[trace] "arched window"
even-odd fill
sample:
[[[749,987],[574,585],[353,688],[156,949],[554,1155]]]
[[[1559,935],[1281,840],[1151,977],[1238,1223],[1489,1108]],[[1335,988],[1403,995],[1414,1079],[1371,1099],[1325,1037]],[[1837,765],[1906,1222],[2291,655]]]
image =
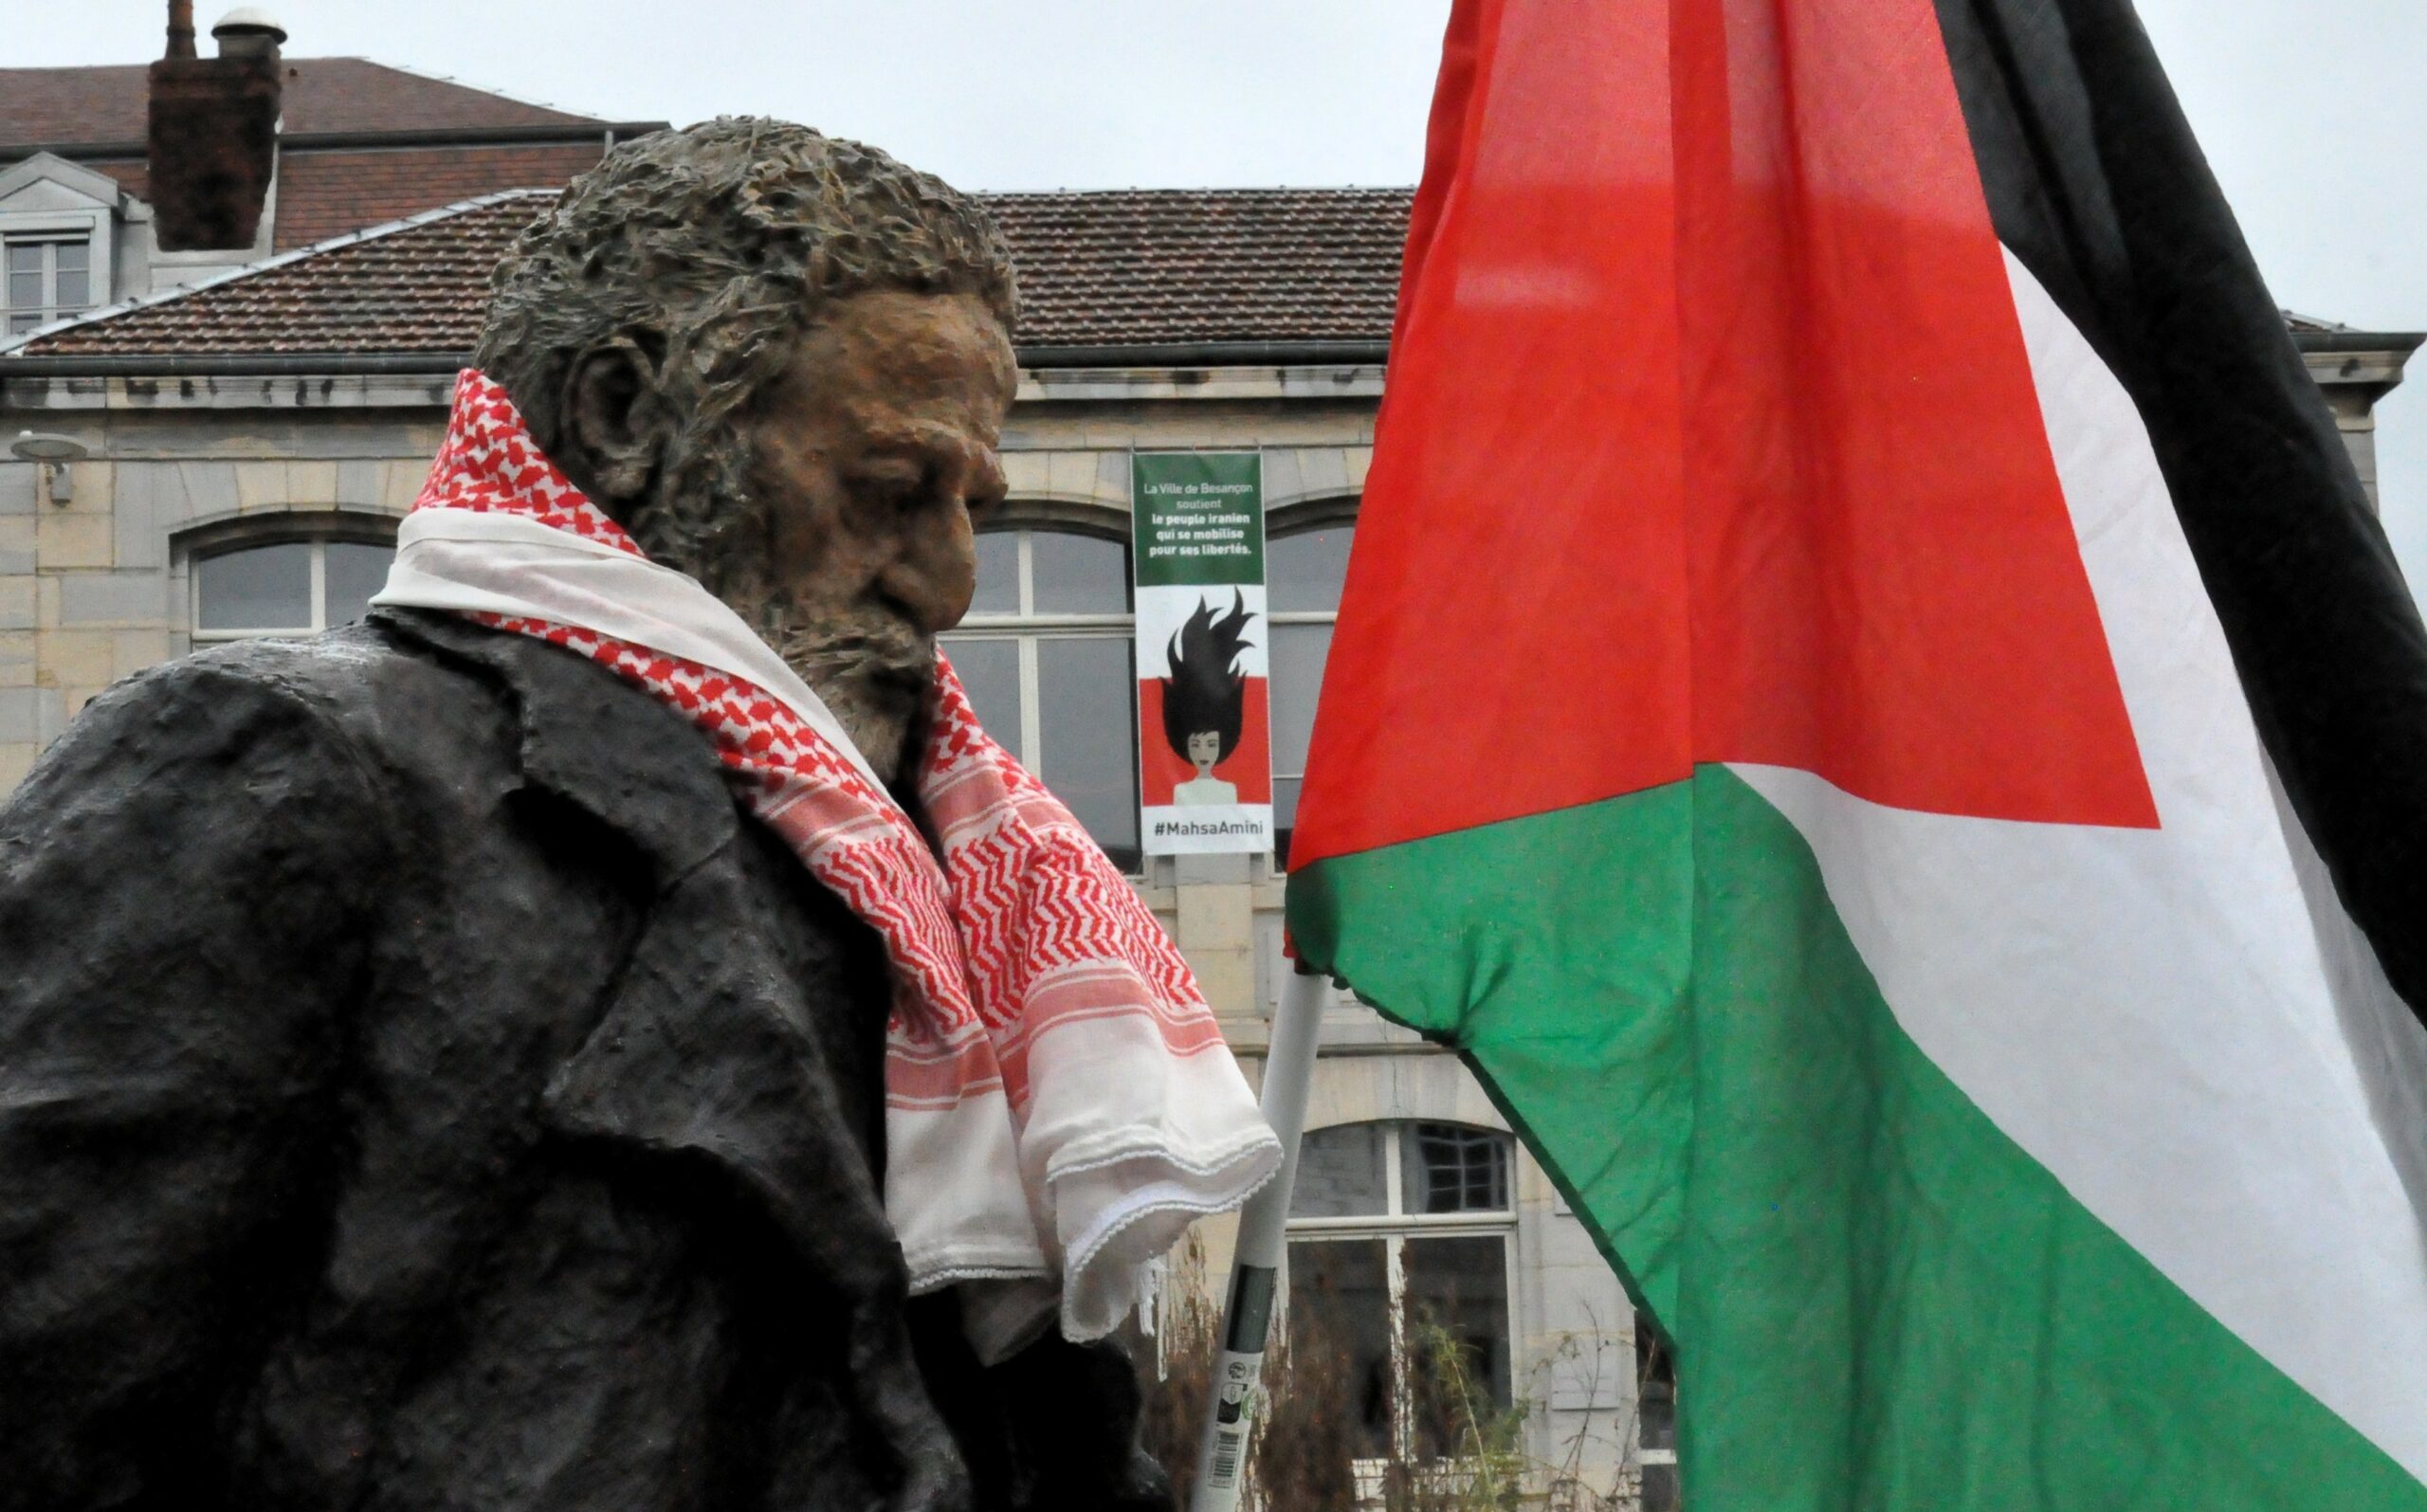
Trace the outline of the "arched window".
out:
[[[944,637],[945,649],[987,730],[1045,782],[1125,873],[1141,870],[1133,626],[1128,548],[1114,538],[1038,526],[988,532],[977,536],[977,592],[969,614],[958,630]]]
[[[1268,601],[1272,628],[1269,683],[1271,711],[1276,867],[1286,868],[1314,716],[1338,610],[1354,526],[1352,520],[1341,519],[1276,534],[1267,546]]]
[[[1514,1228],[1512,1140],[1504,1133],[1448,1122],[1389,1120],[1311,1130],[1303,1140],[1289,1224],[1287,1329],[1291,1357],[1325,1361],[1357,1458],[1418,1464],[1456,1454],[1457,1416],[1442,1394],[1446,1383],[1460,1381],[1477,1403],[1503,1410],[1511,1403],[1510,1249]]]
[[[193,639],[197,644],[260,636],[308,634],[359,618],[385,580],[394,551],[392,545],[343,539],[312,539],[243,546],[198,557],[192,564]]]

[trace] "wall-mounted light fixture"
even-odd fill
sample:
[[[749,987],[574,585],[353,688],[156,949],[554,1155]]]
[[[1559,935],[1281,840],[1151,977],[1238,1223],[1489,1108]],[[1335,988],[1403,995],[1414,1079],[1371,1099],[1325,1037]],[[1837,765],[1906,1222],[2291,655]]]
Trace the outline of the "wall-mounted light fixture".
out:
[[[55,504],[64,505],[73,499],[70,462],[89,456],[89,448],[82,443],[70,436],[24,430],[10,444],[10,452],[19,459],[40,463],[50,498]]]

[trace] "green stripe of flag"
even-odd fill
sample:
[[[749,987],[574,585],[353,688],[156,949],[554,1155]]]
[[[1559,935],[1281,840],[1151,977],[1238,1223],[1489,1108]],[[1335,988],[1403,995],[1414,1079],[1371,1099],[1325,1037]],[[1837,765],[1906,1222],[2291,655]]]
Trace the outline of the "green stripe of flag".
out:
[[[1299,951],[1396,1019],[1458,1047],[1636,1293],[1679,1341],[1681,1447],[1688,1505],[1701,1512],[1990,1508],[2427,1508],[2427,1489],[2192,1302],[1998,1130],[1901,1029],[1829,902],[1812,851],[1784,817],[1722,766],[1704,766],[1688,783],[1320,862],[1292,879],[1288,917]]]

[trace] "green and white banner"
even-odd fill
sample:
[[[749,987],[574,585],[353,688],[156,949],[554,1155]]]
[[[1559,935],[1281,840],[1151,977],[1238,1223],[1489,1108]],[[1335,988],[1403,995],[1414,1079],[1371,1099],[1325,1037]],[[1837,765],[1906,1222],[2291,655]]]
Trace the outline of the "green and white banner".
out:
[[[1262,477],[1260,453],[1139,453],[1133,462],[1133,533],[1143,849],[1150,854],[1269,851],[1273,838],[1271,794]]]

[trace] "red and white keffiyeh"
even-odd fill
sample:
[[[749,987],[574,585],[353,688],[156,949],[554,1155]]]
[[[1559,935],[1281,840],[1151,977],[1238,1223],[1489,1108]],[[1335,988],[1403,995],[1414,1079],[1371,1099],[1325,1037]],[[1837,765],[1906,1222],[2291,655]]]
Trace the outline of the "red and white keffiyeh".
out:
[[[1059,1307],[1064,1332],[1081,1339],[1108,1332],[1133,1305],[1136,1264],[1165,1251],[1195,1216],[1237,1206],[1279,1166],[1280,1153],[1184,962],[1149,912],[1068,811],[981,729],[951,666],[939,656],[930,737],[917,771],[916,794],[942,844],[940,862],[815,694],[725,606],[686,575],[655,564],[538,448],[501,386],[472,370],[460,375],[448,434],[399,537],[399,554],[377,604],[447,610],[589,656],[684,713],[703,733],[743,804],[884,938],[897,988],[887,1044],[885,1207],[907,1257],[914,1292],[961,1284],[974,1343],[990,1358],[1009,1353]]]

